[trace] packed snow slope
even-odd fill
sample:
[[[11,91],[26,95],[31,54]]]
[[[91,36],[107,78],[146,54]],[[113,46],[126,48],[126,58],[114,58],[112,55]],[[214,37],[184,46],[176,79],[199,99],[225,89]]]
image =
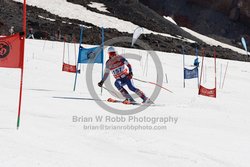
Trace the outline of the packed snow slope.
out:
[[[249,167],[250,143],[249,103],[250,95],[249,85],[250,79],[250,68],[249,63],[230,61],[223,89],[222,81],[227,61],[217,59],[218,97],[215,99],[197,95],[197,79],[186,80],[186,88],[183,87],[182,55],[169,53],[157,52],[168,80],[168,84],[164,78],[164,86],[173,91],[173,95],[163,89],[154,103],[165,105],[150,107],[134,116],[138,118],[169,118],[167,123],[158,122],[154,124],[150,121],[138,122],[128,122],[128,116],[123,116],[126,120],[120,123],[116,118],[122,116],[112,114],[99,107],[91,96],[86,85],[86,65],[81,65],[81,73],[78,77],[77,88],[73,93],[74,74],[62,72],[63,43],[34,40],[26,40],[23,98],[20,129],[16,131],[16,123],[20,74],[20,70],[0,68],[0,149],[0,166],[13,167],[41,166],[52,167],[74,167],[78,166],[107,167],[161,167],[165,166],[174,167],[184,167],[188,166],[197,167]],[[143,56],[141,62],[128,59],[134,68],[134,77],[154,82],[156,78],[155,66],[150,57],[146,69],[146,51],[118,48],[120,54],[132,53]],[[157,126],[158,130],[89,130],[83,127],[90,126],[99,126],[103,125],[115,127],[123,125],[134,126]],[[213,87],[213,59],[206,58],[206,78],[201,83],[208,87]],[[100,79],[100,65],[95,65],[93,74],[95,90],[99,93],[99,98],[104,100],[113,95],[104,90],[102,96],[97,84]],[[74,44],[66,44],[66,53],[64,61],[74,64],[75,60]],[[134,81],[135,85],[143,90],[148,95],[152,94],[153,85]],[[136,107],[119,104],[110,104],[104,102],[120,111]],[[99,122],[94,121],[97,116],[111,117],[116,120],[111,122],[103,120]],[[74,116],[80,117],[93,118],[93,121],[75,122]],[[186,64],[192,64],[194,56],[186,56]]]

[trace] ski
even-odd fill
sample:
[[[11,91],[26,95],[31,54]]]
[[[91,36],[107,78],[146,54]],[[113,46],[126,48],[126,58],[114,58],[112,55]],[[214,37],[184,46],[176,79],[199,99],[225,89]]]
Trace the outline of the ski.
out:
[[[141,105],[141,103],[135,102],[124,103],[124,101],[116,99],[110,98],[108,98],[107,101],[113,103],[122,103],[126,105]]]
[[[108,97],[107,102],[114,103],[121,103],[127,105],[135,105],[150,106],[166,106],[163,104],[157,104],[151,103],[153,104],[147,103],[143,103],[135,102],[125,103],[121,100],[110,98],[109,99]]]

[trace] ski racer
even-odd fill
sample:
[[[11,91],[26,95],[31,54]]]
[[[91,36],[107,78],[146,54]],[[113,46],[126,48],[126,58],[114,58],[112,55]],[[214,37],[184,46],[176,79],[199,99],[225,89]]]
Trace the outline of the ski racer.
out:
[[[102,87],[110,72],[111,70],[115,79],[116,79],[114,84],[117,89],[118,89],[125,99],[123,102],[124,104],[128,104],[135,103],[135,101],[132,97],[127,91],[124,87],[126,84],[130,90],[134,92],[143,100],[142,103],[148,103],[152,101],[139,89],[135,87],[132,80],[133,74],[131,64],[122,56],[117,54],[117,53],[114,47],[112,46],[108,48],[108,52],[109,58],[106,62],[106,64],[104,76],[103,78],[98,84],[99,87]]]

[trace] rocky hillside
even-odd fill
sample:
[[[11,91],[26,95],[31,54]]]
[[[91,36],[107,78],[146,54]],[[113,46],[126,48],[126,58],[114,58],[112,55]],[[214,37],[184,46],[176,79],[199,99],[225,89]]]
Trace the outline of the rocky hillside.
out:
[[[208,0],[204,1],[200,0],[153,0],[139,0],[144,4],[154,10],[160,15],[172,16],[177,23],[181,26],[187,27],[193,30],[229,44],[236,45],[234,46],[240,47],[239,43],[242,36],[248,40],[248,43],[250,43],[250,0]]]
[[[90,10],[119,18],[123,20],[126,20],[138,25],[157,32],[167,33],[176,36],[180,36],[197,41],[197,44],[186,43],[180,40],[152,34],[144,34],[139,38],[152,47],[155,50],[179,53],[182,53],[182,47],[183,45],[190,54],[194,53],[194,47],[204,48],[210,52],[207,56],[212,56],[213,47],[207,45],[170,22],[154,11],[141,3],[137,0],[122,0],[118,1],[114,0],[93,0],[96,2],[104,3],[110,13],[103,13],[94,8],[89,7],[90,0],[66,0],[69,2],[79,4],[84,6]],[[79,24],[80,24],[90,27],[85,30],[84,43],[93,44],[100,43],[101,39],[100,28],[90,23],[88,23],[75,19],[62,18],[42,9],[28,6],[27,9],[27,30],[32,27],[34,30],[34,34],[35,38],[41,39],[58,40],[62,41],[66,37],[67,41],[73,41],[74,37],[78,42],[79,38]],[[0,34],[8,34],[8,31],[11,26],[15,26],[15,31],[21,31],[21,26],[22,4],[14,2],[10,0],[1,0],[0,7]],[[244,55],[241,55],[228,49],[218,47],[216,48],[218,57],[244,61],[250,61],[250,59]],[[132,36],[132,34],[121,32],[115,29],[105,29],[105,40],[121,36]],[[130,47],[130,45],[125,43],[119,43],[118,46]],[[58,36],[58,32],[62,35]]]

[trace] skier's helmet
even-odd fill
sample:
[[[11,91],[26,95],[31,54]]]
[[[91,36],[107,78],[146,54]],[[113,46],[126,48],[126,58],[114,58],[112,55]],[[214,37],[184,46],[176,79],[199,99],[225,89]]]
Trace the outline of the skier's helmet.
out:
[[[115,48],[112,46],[111,45],[108,49],[108,53],[110,58],[116,56],[117,53],[116,52]]]

